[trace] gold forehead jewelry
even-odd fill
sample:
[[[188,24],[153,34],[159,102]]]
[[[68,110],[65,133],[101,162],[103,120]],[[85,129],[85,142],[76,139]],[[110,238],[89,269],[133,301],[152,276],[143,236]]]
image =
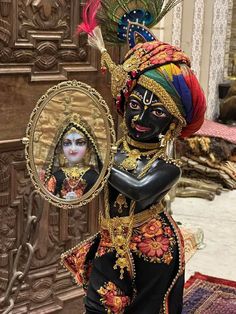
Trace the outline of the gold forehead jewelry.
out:
[[[63,138],[64,137],[67,135],[69,135],[73,133],[76,133],[84,137],[85,137],[85,134],[81,131],[76,128],[77,127],[72,127],[64,134]]]

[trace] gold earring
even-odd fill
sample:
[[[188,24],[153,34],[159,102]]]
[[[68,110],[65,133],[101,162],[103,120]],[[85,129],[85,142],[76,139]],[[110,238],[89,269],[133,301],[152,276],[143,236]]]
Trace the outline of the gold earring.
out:
[[[173,136],[173,131],[175,130],[176,126],[176,124],[175,123],[171,123],[168,130],[164,136],[161,140],[160,145],[160,147],[164,147],[167,146],[168,142],[170,141]]]

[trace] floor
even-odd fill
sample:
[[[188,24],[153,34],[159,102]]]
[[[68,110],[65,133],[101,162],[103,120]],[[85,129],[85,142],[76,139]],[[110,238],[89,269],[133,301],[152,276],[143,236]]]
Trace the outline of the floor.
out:
[[[173,215],[176,221],[181,222],[183,226],[190,226],[203,228],[204,234],[204,247],[196,252],[195,254],[186,265],[186,281],[195,271],[208,275],[236,281],[236,191],[225,191],[220,195],[215,197],[213,201],[195,198],[176,198],[172,205]]]

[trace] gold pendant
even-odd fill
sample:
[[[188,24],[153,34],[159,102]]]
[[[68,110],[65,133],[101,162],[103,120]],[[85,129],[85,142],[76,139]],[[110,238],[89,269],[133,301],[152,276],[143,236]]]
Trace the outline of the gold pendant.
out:
[[[139,151],[134,149],[127,153],[128,157],[127,157],[122,161],[121,166],[127,171],[136,169],[138,160],[140,160],[140,153]]]
[[[116,259],[116,262],[113,268],[113,269],[117,270],[119,266],[120,269],[120,279],[122,280],[124,277],[124,269],[126,268],[129,273],[129,269],[130,270],[128,259],[124,256],[125,257],[120,257]]]
[[[116,199],[115,203],[114,204],[116,207],[118,204],[118,213],[122,213],[123,209],[122,207],[127,208],[128,208],[128,205],[126,201],[126,197],[122,194],[119,194]]]

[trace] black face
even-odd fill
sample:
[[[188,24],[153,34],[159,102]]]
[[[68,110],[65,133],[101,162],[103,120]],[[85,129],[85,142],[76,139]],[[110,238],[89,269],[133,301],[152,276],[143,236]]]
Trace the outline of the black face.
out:
[[[128,129],[129,136],[136,140],[140,141],[144,141],[157,142],[159,134],[165,134],[168,129],[170,124],[173,120],[173,116],[170,114],[157,97],[153,93],[139,85],[137,85],[133,91],[126,105],[125,117],[125,121]]]

